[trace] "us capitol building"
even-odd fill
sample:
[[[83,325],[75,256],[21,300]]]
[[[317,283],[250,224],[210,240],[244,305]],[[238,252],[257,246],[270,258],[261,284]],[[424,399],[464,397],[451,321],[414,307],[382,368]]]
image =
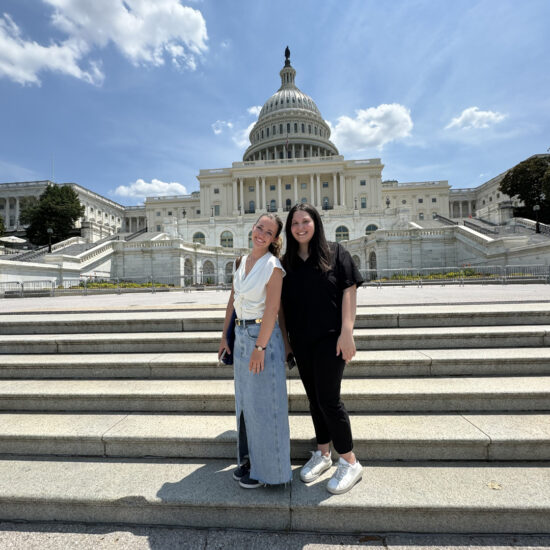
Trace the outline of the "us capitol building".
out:
[[[504,173],[475,188],[452,190],[447,181],[408,182],[382,181],[382,159],[346,160],[330,140],[331,132],[314,101],[296,86],[296,73],[287,47],[284,67],[280,70],[281,87],[265,102],[249,135],[250,145],[244,153],[242,162],[234,162],[231,167],[199,170],[200,190],[187,195],[146,198],[144,206],[124,207],[76,184],[71,184],[85,208],[85,214],[77,225],[81,230],[80,248],[60,247],[36,261],[36,271],[28,264],[17,271],[15,258],[10,269],[0,267],[0,278],[41,276],[47,264],[46,277],[55,266],[69,278],[92,273],[118,277],[172,275],[200,281],[205,275],[222,277],[230,273],[233,259],[249,247],[252,225],[262,211],[277,212],[284,220],[292,205],[298,202],[310,202],[321,212],[328,240],[343,241],[361,269],[388,269],[472,265],[503,265],[507,263],[549,263],[550,254],[549,239],[533,240],[529,229],[497,232],[488,225],[509,223],[514,202],[497,189]],[[0,212],[9,233],[21,229],[18,219],[21,201],[29,197],[38,197],[49,181],[0,184]],[[99,245],[82,247],[84,241]]]

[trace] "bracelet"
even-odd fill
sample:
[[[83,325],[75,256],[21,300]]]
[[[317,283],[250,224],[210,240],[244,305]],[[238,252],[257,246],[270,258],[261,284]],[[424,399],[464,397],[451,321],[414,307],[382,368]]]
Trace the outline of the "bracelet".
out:
[[[264,351],[265,351],[266,347],[260,346],[262,345],[255,345],[255,349],[261,352]]]

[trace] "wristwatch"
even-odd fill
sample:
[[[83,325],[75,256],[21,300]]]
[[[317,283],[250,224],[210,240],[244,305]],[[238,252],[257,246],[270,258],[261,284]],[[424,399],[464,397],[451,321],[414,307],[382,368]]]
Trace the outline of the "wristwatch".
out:
[[[257,350],[261,352],[261,351],[265,351],[266,348],[260,345],[256,345],[255,348]]]

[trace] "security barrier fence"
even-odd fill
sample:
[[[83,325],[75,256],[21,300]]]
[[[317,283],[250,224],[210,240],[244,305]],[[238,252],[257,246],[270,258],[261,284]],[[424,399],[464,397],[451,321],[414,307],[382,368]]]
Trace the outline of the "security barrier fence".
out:
[[[225,273],[219,274],[207,274],[175,276],[135,277],[115,278],[104,276],[88,276],[77,279],[64,279],[61,283],[54,280],[41,280],[0,282],[0,298],[33,297],[69,295],[86,295],[110,293],[155,292],[202,290],[226,290],[231,288],[231,275]],[[523,266],[509,265],[505,266],[477,266],[445,267],[414,269],[366,269],[360,270],[365,286],[404,286],[443,285],[537,283],[550,283],[550,266],[543,265]]]
[[[470,284],[501,284],[524,283],[550,283],[550,266],[542,265],[527,266],[523,265],[509,265],[505,266],[478,266],[444,267],[413,269],[365,269],[360,271],[364,279],[364,286],[397,286],[414,285],[418,286],[434,284],[442,285],[451,284],[465,285]]]

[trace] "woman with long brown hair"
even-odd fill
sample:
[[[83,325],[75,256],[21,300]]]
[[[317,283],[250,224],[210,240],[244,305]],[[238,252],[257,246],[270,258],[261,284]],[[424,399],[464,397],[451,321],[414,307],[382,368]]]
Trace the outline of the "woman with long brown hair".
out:
[[[284,319],[281,323],[286,341],[287,353],[293,351],[297,362],[299,373],[308,397],[318,448],[312,452],[312,457],[301,470],[300,477],[303,482],[311,482],[333,466],[330,448],[331,443],[339,455],[337,470],[327,484],[328,491],[338,495],[349,490],[362,478],[362,468],[353,451],[353,442],[349,416],[340,397],[340,389],[345,365],[354,356],[356,351],[353,335],[356,307],[356,288],[362,284],[361,277],[349,253],[339,243],[327,243],[320,215],[312,205],[302,203],[294,206],[289,212],[285,227],[286,241],[286,251],[283,258],[283,266],[287,273],[283,282],[282,299]]]

